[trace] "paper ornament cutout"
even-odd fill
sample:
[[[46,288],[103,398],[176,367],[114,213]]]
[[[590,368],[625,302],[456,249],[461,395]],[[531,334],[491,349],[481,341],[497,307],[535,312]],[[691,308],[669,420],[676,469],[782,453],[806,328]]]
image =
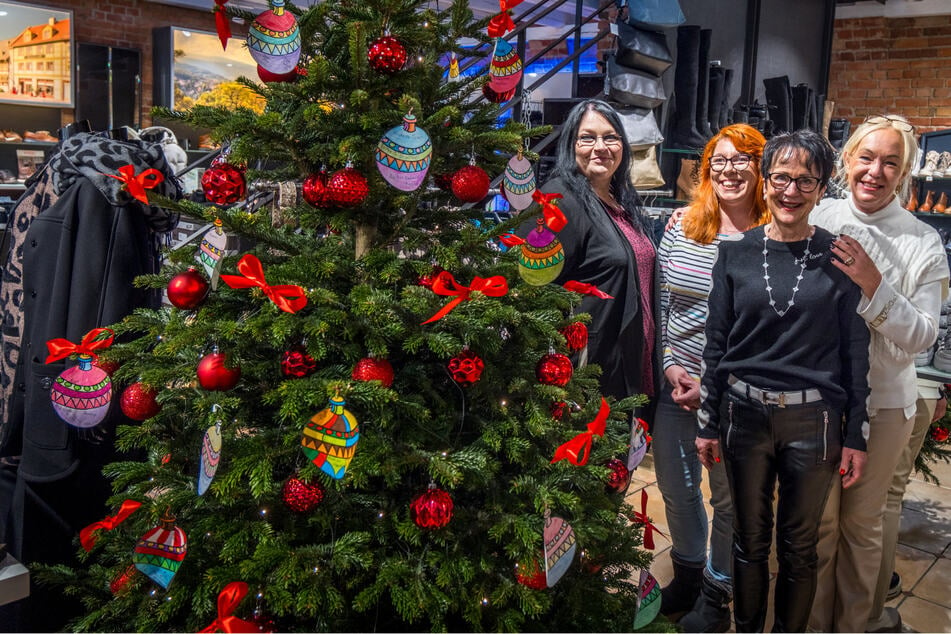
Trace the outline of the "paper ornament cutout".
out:
[[[565,259],[563,247],[553,232],[546,227],[543,217],[538,217],[536,228],[529,232],[525,242],[521,247],[518,259],[518,269],[520,277],[528,284],[539,286],[547,284],[555,280],[564,268]]]
[[[533,165],[520,153],[508,160],[501,185],[503,195],[511,207],[517,211],[522,211],[533,203],[532,195],[536,191],[537,183]]]
[[[627,468],[632,471],[638,467],[646,455],[651,439],[648,433],[647,423],[641,419],[635,418],[631,433],[629,454],[627,460]]]
[[[222,444],[221,421],[217,421],[214,425],[208,428],[204,434],[200,454],[200,467],[197,491],[198,496],[203,495],[209,487],[216,473],[221,457]]]
[[[260,14],[256,17],[249,28],[247,43],[252,58],[263,68],[272,73],[280,75],[288,74],[295,70],[301,54],[301,39],[297,22],[293,14],[285,9],[285,0],[270,0],[271,9]]]
[[[460,69],[458,59],[455,52],[450,53],[450,62],[449,66],[448,77],[450,81],[457,81],[460,76]]]
[[[429,135],[416,125],[416,117],[410,113],[404,115],[402,125],[394,127],[387,131],[379,142],[376,153],[376,164],[382,176],[392,186],[402,191],[412,191],[417,189],[424,181],[430,165],[433,148]]]
[[[160,525],[150,530],[138,540],[134,550],[133,561],[137,569],[161,586],[167,589],[185,556],[187,549],[187,539],[183,530],[175,525],[175,517],[167,512],[162,518]]]
[[[523,74],[523,65],[520,57],[513,47],[505,40],[497,37],[489,69],[490,79],[489,84],[493,90],[499,93],[504,93],[515,88],[518,84]]]
[[[68,368],[58,375],[50,390],[50,396],[54,410],[67,423],[78,428],[90,428],[96,426],[105,418],[111,402],[112,390],[111,377],[98,366],[93,366],[91,355],[79,355],[79,365]]]
[[[546,512],[546,521],[544,531],[545,568],[547,588],[553,587],[562,577],[571,565],[577,549],[576,538],[572,527],[563,519]]]
[[[211,282],[212,288],[216,287],[220,270],[222,257],[229,254],[227,249],[228,241],[228,235],[224,233],[221,219],[216,217],[213,227],[203,235],[197,255],[197,259],[204,269]]]
[[[316,414],[305,427],[301,443],[305,455],[326,474],[335,479],[342,479],[354,455],[359,437],[359,425],[352,413],[345,409],[346,402],[338,395],[329,400],[329,407]]]
[[[638,607],[633,626],[633,630],[637,630],[644,627],[654,621],[659,613],[661,606],[661,589],[655,578],[646,570],[641,569],[640,575],[638,597]]]

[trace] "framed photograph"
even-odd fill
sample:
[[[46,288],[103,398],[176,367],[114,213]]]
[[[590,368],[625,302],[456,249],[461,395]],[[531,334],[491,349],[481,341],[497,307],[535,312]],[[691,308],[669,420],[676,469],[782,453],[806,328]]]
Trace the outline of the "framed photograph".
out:
[[[0,0],[0,102],[66,108],[74,106],[73,60],[74,56],[73,11],[46,8],[25,3]]]

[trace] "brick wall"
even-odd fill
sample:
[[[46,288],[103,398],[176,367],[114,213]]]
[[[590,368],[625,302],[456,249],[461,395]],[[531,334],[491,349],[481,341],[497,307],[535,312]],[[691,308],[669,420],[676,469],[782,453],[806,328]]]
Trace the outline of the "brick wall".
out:
[[[870,114],[895,113],[904,115],[922,132],[951,128],[951,15],[936,16],[900,18],[873,17],[836,20],[830,71],[828,98],[835,101],[834,117],[849,118],[854,127]]]

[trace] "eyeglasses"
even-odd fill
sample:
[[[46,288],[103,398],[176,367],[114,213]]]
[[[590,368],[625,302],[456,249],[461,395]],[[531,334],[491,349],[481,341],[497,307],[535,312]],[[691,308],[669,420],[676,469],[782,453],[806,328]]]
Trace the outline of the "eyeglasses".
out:
[[[599,139],[603,142],[605,146],[620,146],[623,141],[621,136],[617,134],[609,134],[601,136],[589,135],[579,135],[576,140],[577,145],[583,147],[593,147]]]
[[[730,158],[722,156],[712,156],[709,160],[710,169],[715,172],[722,172],[726,167],[728,163],[737,171],[742,171],[749,167],[752,157],[746,154],[738,154]]]
[[[893,127],[901,131],[914,133],[916,129],[915,126],[904,120],[899,118],[885,115],[871,115],[865,118],[864,123],[868,123],[874,125],[888,123]]]
[[[771,173],[766,176],[768,181],[776,190],[785,191],[792,182],[795,182],[799,191],[803,193],[810,193],[814,191],[820,183],[820,179],[809,176],[794,178],[782,173]]]

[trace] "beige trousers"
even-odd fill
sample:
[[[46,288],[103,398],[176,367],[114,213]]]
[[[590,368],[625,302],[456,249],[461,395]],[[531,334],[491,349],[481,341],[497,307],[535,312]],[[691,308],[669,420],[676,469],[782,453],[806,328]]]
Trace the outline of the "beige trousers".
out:
[[[883,409],[870,419],[870,437],[868,441],[868,460],[860,481],[843,491],[840,479],[834,479],[819,530],[817,589],[808,630],[823,632],[864,632],[869,621],[882,558],[882,524],[888,490],[902,451],[907,445],[912,426],[901,409]]]

